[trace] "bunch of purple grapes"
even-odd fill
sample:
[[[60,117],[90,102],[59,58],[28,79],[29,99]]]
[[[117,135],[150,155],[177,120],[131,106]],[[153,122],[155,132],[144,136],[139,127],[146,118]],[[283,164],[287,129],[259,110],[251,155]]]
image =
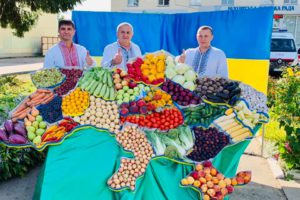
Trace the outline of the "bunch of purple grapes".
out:
[[[212,128],[204,129],[200,127],[196,127],[195,129],[194,127],[195,143],[193,148],[194,150],[187,157],[195,161],[201,161],[209,159],[214,157],[226,146],[230,143],[230,139],[228,135],[226,135],[222,132],[219,132],[216,128]]]

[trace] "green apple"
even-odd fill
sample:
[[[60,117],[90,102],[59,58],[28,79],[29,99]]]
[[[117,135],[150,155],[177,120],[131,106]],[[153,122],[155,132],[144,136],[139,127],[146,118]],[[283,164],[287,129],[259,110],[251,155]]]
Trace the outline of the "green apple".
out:
[[[131,89],[130,89],[126,92],[129,94],[133,94],[133,90]]]
[[[37,129],[36,134],[40,136],[44,134],[43,133],[45,132],[45,129]]]
[[[28,132],[27,135],[30,141],[35,140],[33,139],[37,136],[32,132]]]
[[[122,94],[118,94],[117,96],[117,100],[122,100],[123,99],[123,95]]]
[[[41,136],[36,136],[33,141],[34,144],[37,145],[41,143]]]
[[[140,92],[134,92],[133,96],[134,95],[136,97],[140,95]]]
[[[125,93],[128,89],[129,91],[129,86],[124,86],[123,89]]]
[[[119,95],[119,94],[122,95],[124,94],[124,90],[122,90],[124,89],[120,90],[116,93]]]
[[[30,132],[35,133],[36,128],[32,126],[27,126],[26,128],[27,132]]]
[[[133,92],[139,92],[140,90],[140,88],[139,87],[135,87],[133,90],[135,91]]]
[[[123,102],[129,102],[129,97],[125,97],[123,100]]]
[[[43,121],[43,119],[41,115],[37,115],[39,116],[36,116],[36,121],[39,122]]]
[[[144,86],[143,84],[139,84],[138,86],[141,90],[142,88],[143,90]]]
[[[144,89],[146,92],[149,91],[150,91],[150,87],[146,86]]]
[[[117,101],[117,104],[120,105],[123,103],[123,100],[121,99]]]
[[[44,129],[47,127],[47,123],[44,121],[43,121],[39,123],[39,128]]]
[[[128,97],[129,99],[130,95],[131,94],[126,93],[122,96],[125,98]]]
[[[135,96],[130,96],[130,101],[133,101],[137,98]]]

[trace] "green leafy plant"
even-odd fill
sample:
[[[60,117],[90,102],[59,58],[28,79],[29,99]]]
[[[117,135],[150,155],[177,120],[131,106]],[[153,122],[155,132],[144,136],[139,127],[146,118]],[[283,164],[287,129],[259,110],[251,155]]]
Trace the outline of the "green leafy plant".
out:
[[[8,148],[2,144],[0,147],[0,182],[17,176],[22,176],[33,167],[43,162],[45,158],[45,152],[41,153],[29,148],[21,149]],[[0,126],[8,117],[8,112],[14,108],[24,98],[35,90],[35,88],[31,82],[28,75],[22,75],[20,76],[4,76],[0,77]]]
[[[284,69],[282,78],[278,80],[275,84],[275,90],[273,106],[274,113],[278,115],[278,121],[281,127],[283,127],[286,133],[286,137],[284,141],[278,142],[279,151],[281,159],[285,161],[288,169],[300,169],[300,108],[299,110],[300,102],[300,74],[299,67],[295,67],[293,68],[288,68]]]

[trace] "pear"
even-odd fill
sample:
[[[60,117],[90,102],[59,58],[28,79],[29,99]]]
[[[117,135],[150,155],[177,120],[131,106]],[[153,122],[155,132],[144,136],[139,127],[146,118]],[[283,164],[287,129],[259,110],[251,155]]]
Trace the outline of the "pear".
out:
[[[40,136],[36,136],[33,141],[34,144],[37,145],[41,143],[41,136],[39,135]]]

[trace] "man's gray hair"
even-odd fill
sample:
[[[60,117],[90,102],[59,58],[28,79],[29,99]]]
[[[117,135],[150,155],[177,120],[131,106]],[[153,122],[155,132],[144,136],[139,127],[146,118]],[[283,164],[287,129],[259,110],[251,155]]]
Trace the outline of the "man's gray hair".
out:
[[[210,30],[212,35],[213,35],[213,28],[210,26],[205,25],[200,27],[199,27],[197,31],[197,33],[198,35],[200,31],[205,30]]]
[[[129,26],[131,29],[133,34],[133,31],[134,33],[133,27],[130,23],[126,22],[121,22],[123,23],[120,23],[117,27],[116,31],[117,33],[120,28],[121,27],[125,25]]]

